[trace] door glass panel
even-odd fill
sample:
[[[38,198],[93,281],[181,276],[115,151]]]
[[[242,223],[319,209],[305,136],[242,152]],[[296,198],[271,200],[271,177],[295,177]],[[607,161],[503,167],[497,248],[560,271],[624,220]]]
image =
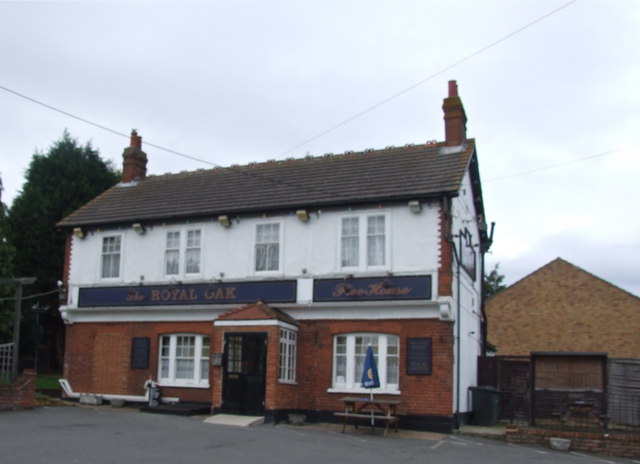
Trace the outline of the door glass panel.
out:
[[[242,336],[229,336],[227,340],[228,347],[227,370],[228,373],[241,373],[242,355]]]

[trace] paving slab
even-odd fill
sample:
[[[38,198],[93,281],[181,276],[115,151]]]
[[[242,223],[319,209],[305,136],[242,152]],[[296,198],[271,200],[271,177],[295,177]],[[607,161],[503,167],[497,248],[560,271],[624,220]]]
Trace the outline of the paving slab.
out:
[[[249,416],[239,415],[221,414],[217,414],[206,418],[202,421],[208,424],[223,425],[242,427],[246,427],[265,423],[264,422],[264,416]]]

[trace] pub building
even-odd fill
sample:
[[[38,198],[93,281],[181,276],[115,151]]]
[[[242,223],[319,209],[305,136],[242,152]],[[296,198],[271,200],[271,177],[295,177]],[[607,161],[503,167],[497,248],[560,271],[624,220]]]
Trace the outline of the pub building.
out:
[[[143,396],[146,381],[156,381],[162,398],[202,406],[213,414],[223,413],[264,416],[267,423],[283,421],[292,413],[304,413],[308,421],[336,421],[333,412],[343,410],[342,397],[369,395],[360,384],[367,346],[373,346],[381,386],[372,390],[377,398],[398,400],[399,428],[448,432],[469,420],[470,408],[468,390],[476,381],[476,359],[483,351],[483,304],[481,292],[484,255],[491,243],[485,220],[475,141],[466,137],[466,116],[455,81],[450,82],[444,105],[445,141],[268,162],[154,176],[146,174],[147,155],[142,149],[142,138],[133,130],[130,145],[124,150],[122,181],[65,218],[57,226],[67,232],[64,277],[66,300],[60,309],[66,325],[64,376],[74,392],[99,395]]]

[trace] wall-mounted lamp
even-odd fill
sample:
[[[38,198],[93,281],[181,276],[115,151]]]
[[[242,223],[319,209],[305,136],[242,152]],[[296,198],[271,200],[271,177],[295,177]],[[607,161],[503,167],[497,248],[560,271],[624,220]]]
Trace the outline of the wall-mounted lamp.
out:
[[[308,222],[309,220],[309,216],[307,210],[301,209],[296,211],[296,215],[298,219],[302,222]]]
[[[477,218],[477,222],[478,228],[480,231],[487,231],[487,224],[482,215],[479,215]]]
[[[73,233],[77,238],[82,239],[85,237],[85,234],[82,228],[81,227],[77,227],[73,229]]]
[[[231,223],[227,215],[222,215],[218,216],[218,221],[221,226],[226,228],[230,227]]]
[[[410,211],[415,214],[420,213],[422,209],[422,206],[419,201],[415,200],[408,202],[408,206]]]
[[[142,225],[141,223],[134,223],[132,226],[133,229],[137,234],[142,235],[144,234],[146,230]]]

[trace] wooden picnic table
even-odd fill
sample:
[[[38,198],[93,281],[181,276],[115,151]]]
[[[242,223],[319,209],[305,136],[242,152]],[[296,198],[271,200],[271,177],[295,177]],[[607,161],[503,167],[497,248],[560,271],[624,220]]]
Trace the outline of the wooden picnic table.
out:
[[[339,399],[344,403],[345,407],[344,412],[335,412],[334,415],[342,418],[343,424],[343,432],[344,434],[349,419],[354,419],[354,425],[357,429],[358,421],[370,418],[371,422],[372,432],[375,421],[380,421],[385,423],[384,435],[387,435],[388,429],[391,424],[395,425],[396,433],[398,430],[398,425],[399,418],[397,414],[397,406],[401,404],[401,401],[396,399],[388,399],[365,397],[359,397],[350,396]]]

